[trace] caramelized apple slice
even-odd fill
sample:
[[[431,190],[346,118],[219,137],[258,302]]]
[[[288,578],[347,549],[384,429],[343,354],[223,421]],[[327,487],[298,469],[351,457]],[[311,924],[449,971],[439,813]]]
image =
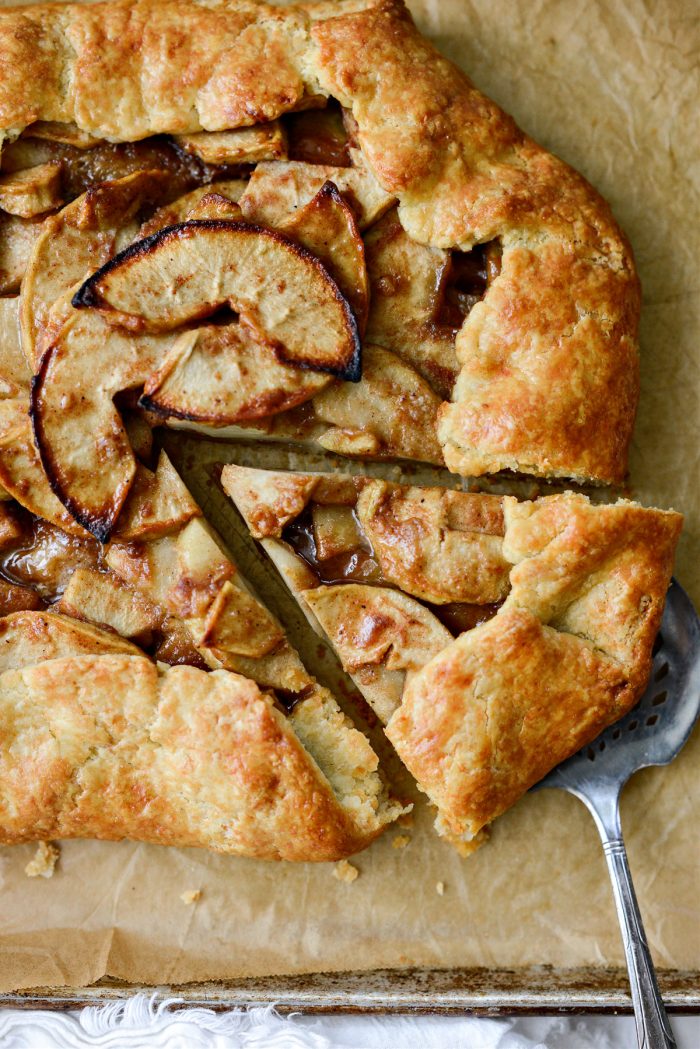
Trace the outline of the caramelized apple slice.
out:
[[[278,360],[274,350],[245,325],[232,324],[227,326],[207,326],[183,333],[177,340],[160,367],[147,381],[141,401],[143,406],[162,415],[221,427],[278,413],[307,401],[333,381],[329,374],[301,370]]]
[[[442,465],[442,456],[436,433],[437,414],[441,401],[425,380],[412,368],[401,361],[395,354],[377,347],[366,345],[363,351],[363,379],[358,385],[334,384],[313,399],[313,406],[316,418],[332,425],[317,438],[319,444],[330,452],[348,456],[365,455],[376,458],[403,457]]]
[[[367,326],[367,339],[394,352],[418,370],[444,399],[448,400],[459,370],[455,348],[455,330],[436,322],[441,292],[450,264],[450,252],[412,241],[400,224],[396,210],[391,210],[367,234],[365,240],[366,259],[371,291],[371,305]]]
[[[0,400],[0,484],[6,492],[32,513],[59,527],[62,531],[83,536],[87,535],[51,489],[34,443],[30,419],[28,414],[29,400],[26,394],[21,397]]]
[[[139,466],[125,506],[114,535],[116,540],[123,542],[142,542],[166,535],[181,528],[195,517],[201,516],[201,511],[173,466],[165,452],[161,451],[155,472]]]
[[[31,219],[26,219],[0,212],[0,295],[16,294],[19,290],[21,282],[26,270],[33,246],[42,232],[46,219],[41,216]]]
[[[61,205],[63,201],[61,183],[61,164],[52,162],[16,172],[0,176],[0,208],[8,213],[25,218],[33,217],[52,210]]]
[[[321,260],[336,281],[341,291],[353,308],[361,333],[365,328],[368,305],[368,281],[364,245],[352,211],[333,182],[326,182],[315,196],[307,205],[300,209],[280,227],[285,234]]]
[[[245,192],[240,200],[241,207],[247,220],[277,227],[297,210],[307,204],[328,180],[333,182],[352,208],[357,218],[359,227],[362,231],[378,219],[395,203],[395,198],[384,190],[367,167],[360,151],[350,149],[353,167],[338,167],[294,161],[260,163],[253,172]]]
[[[73,573],[56,610],[77,619],[83,620],[114,631],[123,638],[143,640],[145,635],[158,628],[163,618],[162,613],[139,593],[128,587],[113,573],[80,567]]]
[[[74,310],[53,344],[44,355],[33,386],[30,409],[38,451],[51,488],[79,524],[103,541],[108,538],[134,478],[136,464],[122,420],[112,400],[118,391],[141,386],[165,354],[170,340],[168,336],[124,334],[110,327],[98,312]]]
[[[141,655],[140,650],[126,640],[109,631],[105,631],[91,624],[81,622],[52,612],[18,611],[0,619],[0,674],[10,669],[26,667],[67,656],[106,653],[122,653],[126,655]]]
[[[213,192],[233,202],[237,202],[245,190],[247,183],[242,179],[232,179],[198,187],[157,210],[153,214],[141,227],[139,234],[139,239],[147,237],[162,229],[185,221],[203,198]]]
[[[206,163],[217,165],[240,164],[250,164],[262,161],[285,159],[287,154],[285,133],[279,121],[273,121],[267,124],[241,128],[220,132],[202,132],[186,135],[175,135],[174,140],[186,153],[194,155]]]
[[[213,191],[204,195],[192,208],[186,216],[186,222],[198,219],[214,219],[226,221],[235,221],[240,222],[243,218],[240,206],[234,201],[222,194]]]
[[[0,298],[0,398],[16,397],[28,394],[29,384],[31,377],[27,363],[21,348],[19,326],[19,298]]]
[[[102,309],[110,322],[135,332],[171,330],[183,324],[208,315],[224,304],[230,305],[272,345],[281,359],[300,367],[326,371],[353,382],[360,379],[360,341],[353,311],[320,261],[278,232],[240,223],[203,220],[170,227],[128,248],[86,281],[73,300],[74,306]]]
[[[165,181],[164,172],[148,171],[129,175],[116,181],[104,183],[89,190],[46,221],[43,231],[35,243],[29,259],[21,291],[21,320],[23,349],[32,366],[36,367],[41,353],[51,341],[57,325],[49,323],[49,312],[53,304],[92,271],[102,265],[136,236],[138,227],[132,222],[139,209],[162,191]]]

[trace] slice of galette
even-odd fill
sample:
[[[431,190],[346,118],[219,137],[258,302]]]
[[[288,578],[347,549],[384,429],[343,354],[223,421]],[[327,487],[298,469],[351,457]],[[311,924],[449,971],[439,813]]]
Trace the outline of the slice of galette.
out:
[[[309,675],[277,620],[252,592],[164,454],[153,471],[141,463],[111,542],[106,548],[87,533],[68,532],[11,498],[0,503],[0,814],[0,840],[6,843],[70,836],[125,837],[171,845],[192,845],[264,858],[318,861],[341,858],[366,846],[404,810],[390,796],[378,770],[378,759],[367,739],[342,712],[331,694]],[[49,485],[38,472],[29,495]],[[50,491],[37,501],[50,506]]]
[[[682,519],[676,512],[644,508],[630,501],[595,506],[583,495],[568,493],[520,503],[515,498],[394,484],[381,480],[337,474],[287,474],[226,465],[221,480],[252,533],[261,542],[314,627],[330,641],[344,667],[379,716],[400,757],[438,809],[437,829],[463,848],[478,842],[479,832],[545,774],[629,710],[645,690]]]

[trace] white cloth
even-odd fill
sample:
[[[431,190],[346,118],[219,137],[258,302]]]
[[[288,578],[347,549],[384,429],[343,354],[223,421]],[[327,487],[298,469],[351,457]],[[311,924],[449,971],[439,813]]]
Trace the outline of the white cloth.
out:
[[[85,1049],[98,1046],[104,1049],[633,1049],[637,1042],[632,1017],[547,1017],[493,1020],[445,1016],[329,1016],[323,1017],[279,1016],[272,1007],[216,1013],[208,1009],[177,1009],[178,999],[157,1003],[140,994],[125,1002],[117,1002],[72,1013],[9,1010],[0,1012],[0,1046],[4,1049]],[[674,1017],[672,1021],[679,1049],[700,1048],[700,1017]]]

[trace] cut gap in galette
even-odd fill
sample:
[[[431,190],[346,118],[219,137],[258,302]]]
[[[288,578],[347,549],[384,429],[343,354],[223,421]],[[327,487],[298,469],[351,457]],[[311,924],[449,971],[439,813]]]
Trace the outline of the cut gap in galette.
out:
[[[569,493],[519,503],[515,498],[396,484],[360,476],[273,472],[231,465],[223,467],[221,483],[317,631],[330,641],[343,666],[382,721],[399,755],[438,810],[437,829],[465,850],[480,842],[480,832],[546,773],[633,707],[646,685],[682,519],[677,513],[644,508],[629,501],[593,506],[584,495]]]

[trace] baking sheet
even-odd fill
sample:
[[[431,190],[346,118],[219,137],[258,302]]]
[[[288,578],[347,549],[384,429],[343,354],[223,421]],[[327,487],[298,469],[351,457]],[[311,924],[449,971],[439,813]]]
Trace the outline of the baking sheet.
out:
[[[603,857],[591,819],[577,800],[553,791],[527,797],[496,824],[491,843],[469,859],[461,859],[432,834],[430,812],[419,804],[414,828],[393,830],[354,861],[361,875],[352,885],[334,879],[332,865],[278,865],[129,843],[68,842],[52,880],[29,879],[22,873],[35,848],[0,849],[0,990],[34,986],[81,986],[107,975],[139,983],[168,983],[304,972],[415,966],[509,968],[545,964],[561,967],[620,965],[622,954]],[[696,266],[700,257],[698,129],[700,26],[685,0],[631,0],[583,5],[576,0],[421,0],[411,5],[421,28],[540,141],[580,169],[610,200],[635,249],[644,288],[642,335],[642,402],[632,454],[633,493],[643,501],[686,512],[676,574],[696,602],[700,602],[699,517],[700,326]],[[635,881],[653,953],[660,966],[700,970],[700,819],[700,735],[696,734],[673,767],[639,773],[623,795],[623,820]],[[233,454],[208,441],[188,463],[188,480],[226,533],[234,516],[215,495],[208,466]],[[179,895],[197,888],[203,895],[187,907]],[[398,834],[412,839],[403,850],[391,847]]]

